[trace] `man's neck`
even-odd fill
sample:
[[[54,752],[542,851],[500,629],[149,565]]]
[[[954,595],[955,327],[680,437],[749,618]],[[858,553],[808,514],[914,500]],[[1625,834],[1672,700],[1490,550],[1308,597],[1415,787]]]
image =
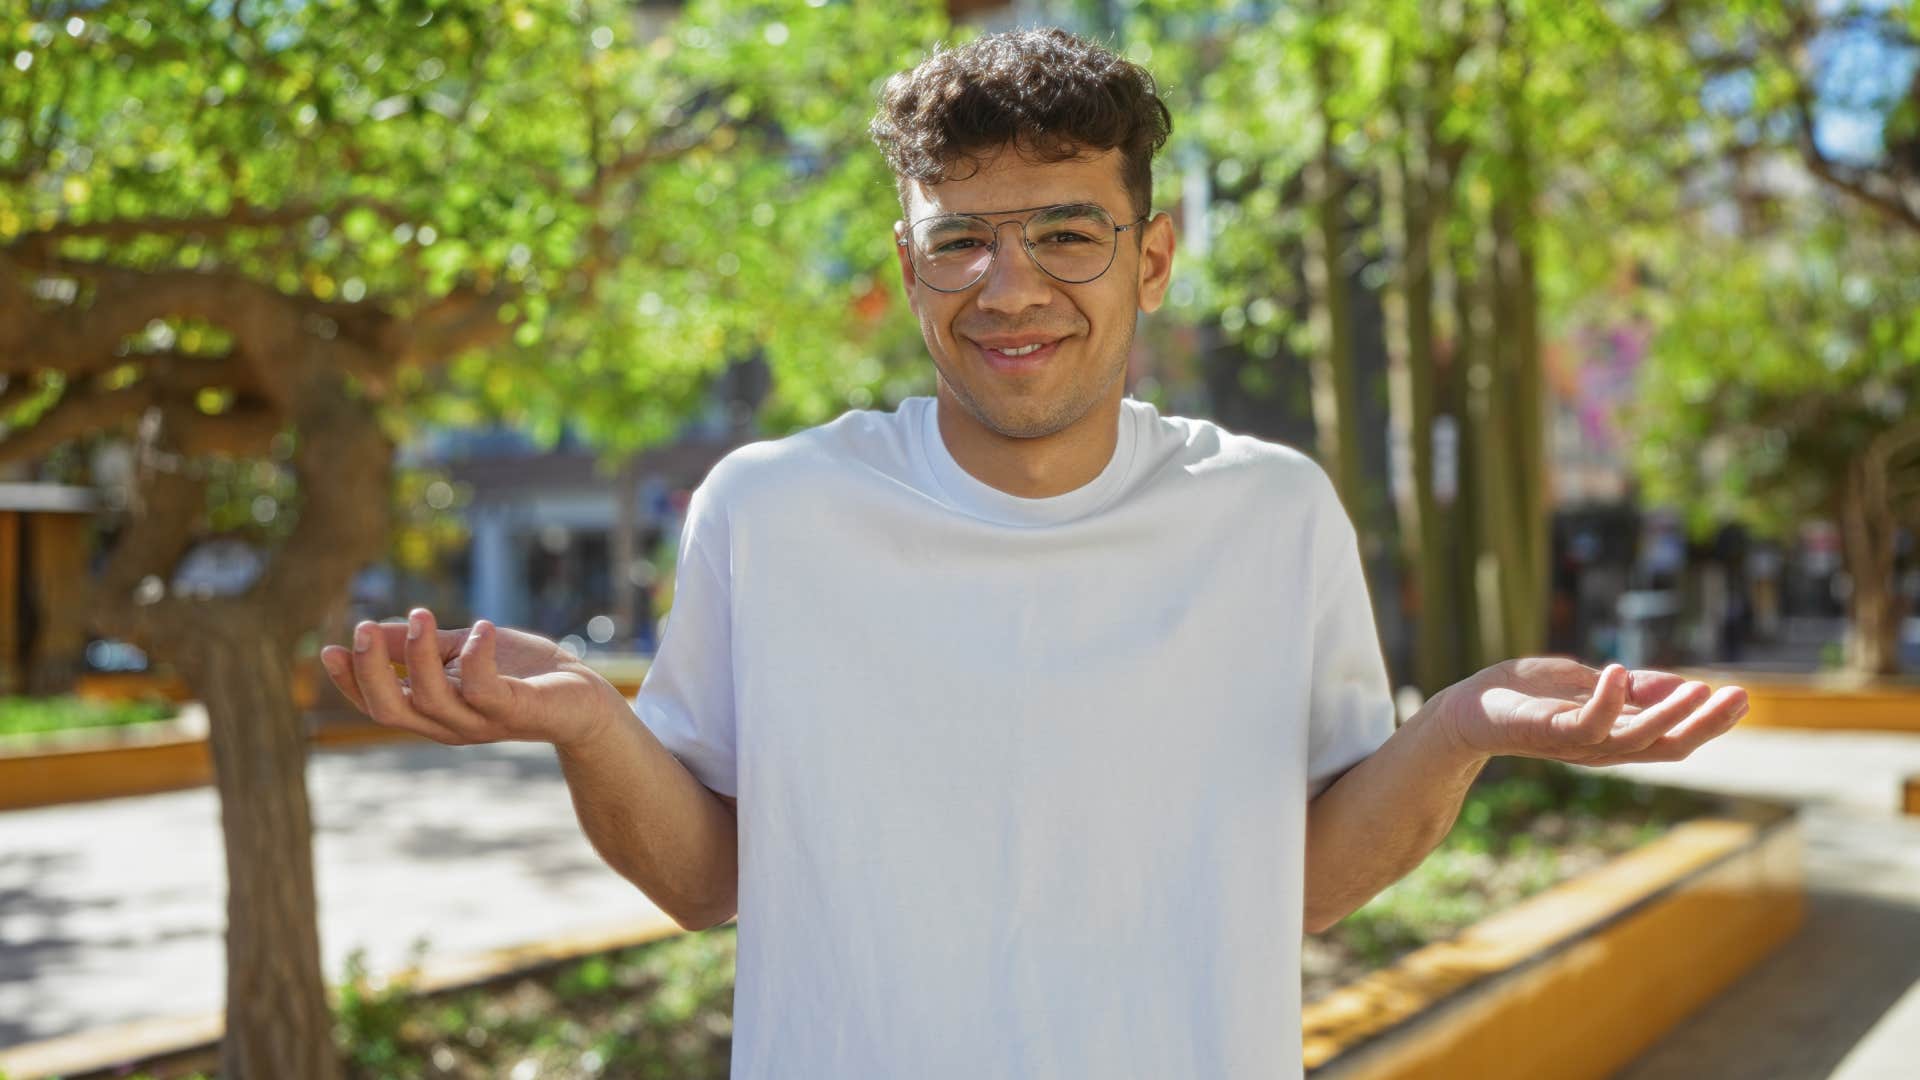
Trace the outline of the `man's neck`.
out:
[[[943,389],[935,397],[940,436],[953,460],[972,477],[996,489],[1021,498],[1037,499],[1062,495],[1082,487],[1099,476],[1111,460],[1118,441],[1119,402],[1097,404],[1085,417],[1052,435],[1030,438],[1010,438],[985,427]]]

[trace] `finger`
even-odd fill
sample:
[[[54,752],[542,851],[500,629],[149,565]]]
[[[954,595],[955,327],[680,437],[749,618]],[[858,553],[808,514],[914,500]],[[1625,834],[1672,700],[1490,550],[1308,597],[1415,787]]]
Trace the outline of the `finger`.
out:
[[[350,651],[338,645],[327,645],[322,648],[320,658],[322,666],[335,686],[360,712],[367,713],[369,709],[354,677]]]
[[[1608,664],[1600,672],[1590,698],[1579,710],[1572,725],[1574,736],[1585,745],[1599,744],[1608,737],[1625,704],[1628,678],[1626,669],[1620,664]]]
[[[409,702],[390,663],[385,640],[388,636],[377,623],[363,622],[356,627],[354,637],[353,672],[368,706],[369,715],[377,722],[415,732],[444,743],[460,745],[465,742],[457,733],[417,712]]]
[[[475,620],[460,651],[461,695],[480,715],[497,723],[506,720],[512,697],[512,688],[508,680],[499,675],[496,660],[497,629],[489,620]]]
[[[1688,681],[1682,676],[1667,672],[1651,670],[1634,670],[1631,674],[1628,697],[1629,705],[1640,708],[1650,707],[1664,700]]]
[[[396,659],[403,659],[409,656],[408,621],[399,621],[373,624],[386,650],[387,655]],[[429,651],[436,663],[443,665],[457,655],[468,633],[466,628],[452,630],[435,630],[429,642],[434,647]],[[429,609],[416,607],[415,611],[425,611],[432,617]]]
[[[1728,732],[1748,713],[1749,704],[1745,690],[1733,685],[1714,693],[1708,701],[1660,738],[1636,753],[1618,755],[1617,760],[1609,763],[1670,762],[1683,760],[1705,743]]]
[[[404,649],[408,668],[409,700],[418,712],[458,733],[469,741],[484,741],[487,721],[466,703],[449,681],[444,670],[445,659],[438,652],[438,636],[431,611],[417,607],[409,614]]]
[[[1611,756],[1631,755],[1646,749],[1709,702],[1712,691],[1704,682],[1685,681],[1668,696],[1621,723],[1603,746],[1596,748],[1599,752]]]

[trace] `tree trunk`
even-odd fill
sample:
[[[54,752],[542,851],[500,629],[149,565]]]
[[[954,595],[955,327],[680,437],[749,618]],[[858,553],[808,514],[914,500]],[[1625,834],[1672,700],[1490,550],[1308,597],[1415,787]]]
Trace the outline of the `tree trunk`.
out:
[[[1351,285],[1343,269],[1348,179],[1337,158],[1330,96],[1333,92],[1331,43],[1316,37],[1313,60],[1316,100],[1321,123],[1319,149],[1304,173],[1305,194],[1312,211],[1305,237],[1305,272],[1314,345],[1311,362],[1313,408],[1319,456],[1348,510],[1365,533],[1365,507],[1358,425],[1358,384],[1353,327]]]
[[[333,1043],[318,940],[309,804],[305,782],[306,741],[291,694],[292,648],[268,617],[231,619],[218,628],[193,627],[199,640],[186,659],[189,680],[206,705],[222,815],[228,883],[226,1025],[221,1058],[222,1080],[336,1080],[343,1075]]]
[[[1513,440],[1505,453],[1514,533],[1510,549],[1513,562],[1506,565],[1509,636],[1505,646],[1511,655],[1538,653],[1546,644],[1550,552],[1549,463],[1545,433],[1547,420],[1539,327],[1531,115],[1527,95],[1531,68],[1524,24],[1512,18],[1504,1],[1498,8],[1501,52],[1518,55],[1517,72],[1501,84],[1501,142],[1506,182],[1490,216],[1500,292],[1495,300]]]
[[[1839,502],[1843,562],[1852,584],[1849,602],[1849,627],[1846,653],[1848,670],[1868,676],[1892,675],[1899,672],[1899,632],[1901,617],[1893,576],[1897,522],[1885,499],[1875,498],[1885,488],[1876,472],[1882,467],[1871,452],[1849,464],[1841,485]]]
[[[342,1069],[333,1046],[329,1005],[319,950],[309,807],[304,778],[305,738],[291,691],[295,641],[338,611],[355,571],[379,555],[388,531],[392,446],[371,403],[332,374],[297,381],[293,467],[300,486],[297,525],[244,594],[198,598],[151,587],[167,580],[205,528],[206,473],[178,449],[179,425],[194,422],[187,410],[161,411],[158,423],[142,425],[140,478],[126,530],[91,591],[89,617],[104,632],[134,643],[178,670],[209,711],[211,746],[222,817],[228,879],[227,1006],[221,1068],[223,1080],[340,1080]],[[298,355],[283,357],[290,369],[300,369]]]
[[[1490,411],[1499,417],[1501,439],[1486,464],[1495,473],[1501,510],[1489,546],[1498,554],[1503,633],[1499,652],[1509,656],[1536,652],[1544,646],[1548,571],[1545,475],[1544,412],[1532,260],[1524,233],[1525,211],[1512,205],[1523,196],[1514,191],[1492,209],[1489,222],[1494,287],[1488,299],[1494,322],[1495,377],[1489,382]]]
[[[1442,372],[1439,412],[1453,418],[1456,437],[1454,446],[1456,490],[1452,514],[1452,570],[1456,582],[1457,610],[1452,621],[1458,642],[1457,650],[1467,671],[1476,671],[1493,661],[1485,643],[1488,636],[1478,578],[1480,555],[1479,503],[1485,496],[1476,474],[1481,444],[1487,435],[1476,422],[1473,407],[1475,369],[1485,367],[1480,355],[1484,347],[1485,330],[1476,321],[1476,295],[1480,289],[1471,248],[1459,244],[1449,250],[1449,299],[1452,310],[1452,346],[1449,360]]]
[[[1444,376],[1437,297],[1447,258],[1443,226],[1453,193],[1449,161],[1438,136],[1437,110],[1443,108],[1450,77],[1430,61],[1421,61],[1395,111],[1405,144],[1391,157],[1382,175],[1382,213],[1390,244],[1399,247],[1399,271],[1390,277],[1382,299],[1387,321],[1390,404],[1396,440],[1405,458],[1397,502],[1404,561],[1413,580],[1415,601],[1415,682],[1429,695],[1472,673],[1460,646],[1461,591],[1454,566],[1456,521],[1450,505],[1444,505],[1437,484],[1436,416],[1440,413]],[[1457,476],[1457,456],[1446,465]]]

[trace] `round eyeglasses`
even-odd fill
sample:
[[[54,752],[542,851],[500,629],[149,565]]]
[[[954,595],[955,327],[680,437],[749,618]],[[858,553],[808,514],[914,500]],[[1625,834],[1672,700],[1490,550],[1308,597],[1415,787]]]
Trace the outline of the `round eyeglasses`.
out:
[[[1083,203],[1034,207],[998,212],[990,216],[1029,215],[1018,221],[1024,247],[1040,270],[1066,284],[1084,284],[1100,277],[1113,264],[1120,234],[1151,218],[1151,213],[1122,226],[1097,204]],[[896,244],[907,249],[917,278],[936,292],[961,292],[983,279],[999,249],[998,236],[1000,225],[991,224],[983,214],[941,214],[914,222]]]

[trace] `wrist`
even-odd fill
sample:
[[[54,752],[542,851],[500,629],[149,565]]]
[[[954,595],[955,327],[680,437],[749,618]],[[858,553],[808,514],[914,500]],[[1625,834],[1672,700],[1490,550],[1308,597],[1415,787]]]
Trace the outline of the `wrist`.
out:
[[[550,740],[559,752],[570,756],[583,756],[596,754],[619,736],[622,726],[632,715],[632,705],[603,675],[576,661],[562,665],[561,670],[581,678],[590,690],[582,704],[578,722],[555,734]]]
[[[1465,718],[1476,704],[1477,690],[1474,686],[1477,676],[1449,686],[1430,698],[1408,722],[1408,726],[1419,725],[1432,742],[1437,760],[1458,768],[1476,770],[1484,766],[1496,753],[1466,730]]]

